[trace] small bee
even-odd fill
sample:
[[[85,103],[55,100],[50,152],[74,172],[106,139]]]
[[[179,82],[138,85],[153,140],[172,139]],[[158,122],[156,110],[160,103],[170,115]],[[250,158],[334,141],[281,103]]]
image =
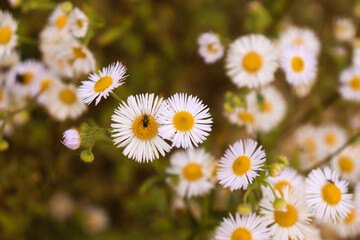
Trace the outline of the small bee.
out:
[[[24,82],[24,76],[21,74],[16,74],[16,82],[20,84],[23,84]]]
[[[143,123],[143,127],[146,128],[147,128],[150,120],[149,116],[145,114],[143,117],[143,121],[142,119]]]
[[[328,183],[334,184],[335,183],[331,180],[327,180]]]

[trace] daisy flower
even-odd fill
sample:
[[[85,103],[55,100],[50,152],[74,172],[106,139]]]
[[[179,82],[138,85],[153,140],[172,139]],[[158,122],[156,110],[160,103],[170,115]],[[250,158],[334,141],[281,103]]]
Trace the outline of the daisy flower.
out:
[[[313,52],[307,48],[302,46],[296,46],[294,47],[290,46],[283,49],[281,60],[280,59],[281,66],[284,71],[286,75],[286,79],[290,84],[295,85],[299,85],[310,84],[312,80],[314,80],[316,76],[317,70],[317,61],[315,56]]]
[[[171,156],[170,161],[171,166],[166,170],[167,173],[179,176],[180,181],[176,188],[177,188],[177,193],[182,197],[190,197],[203,195],[209,192],[215,185],[211,182],[211,176],[214,170],[213,158],[210,154],[206,153],[204,149],[199,148],[197,149],[190,149],[179,151]]]
[[[78,8],[76,7],[70,14],[69,16],[70,20],[70,31],[73,35],[74,37],[78,38],[85,37],[87,33],[88,29],[89,23],[88,17]]]
[[[254,114],[254,119],[257,119],[255,124],[257,129],[264,132],[268,132],[275,127],[281,122],[285,115],[286,111],[286,105],[285,101],[279,92],[273,87],[269,86],[260,90],[259,93],[263,99],[263,104],[260,106],[258,102],[258,94],[254,91],[248,94],[246,98],[247,104],[248,109],[251,109]]]
[[[358,66],[359,65],[355,65],[342,71],[340,77],[340,81],[341,85],[339,90],[341,95],[344,99],[351,100],[359,102],[360,100],[360,70]]]
[[[78,96],[84,103],[89,104],[96,98],[95,106],[99,103],[102,97],[106,99],[113,90],[123,84],[126,77],[125,75],[126,71],[126,67],[120,62],[117,62],[103,68],[102,70],[97,73],[91,73],[89,76],[89,80],[85,81],[82,81],[82,85],[78,88]]]
[[[63,138],[62,143],[63,144],[68,148],[72,150],[74,150],[78,149],[81,145],[82,142],[80,134],[76,129],[68,129],[70,130],[66,130],[63,134]]]
[[[339,180],[337,173],[333,171],[328,167],[323,168],[325,169],[320,169],[320,168],[312,170],[308,176],[305,181],[305,196],[307,203],[312,209],[316,217],[321,221],[325,223],[336,223],[340,221],[343,221],[350,212],[352,207],[352,195],[348,193],[348,183],[344,180]]]
[[[71,84],[64,84],[60,82],[57,84],[52,85],[49,89],[49,96],[47,101],[45,105],[50,115],[54,118],[60,121],[63,121],[67,119],[76,119],[87,110],[86,105],[81,102],[78,98],[76,94],[76,89],[75,85]]]
[[[16,33],[18,25],[17,21],[15,20],[9,12],[0,10],[0,56],[9,55],[13,50],[17,44],[17,37]]]
[[[159,135],[159,126],[160,124],[155,117],[162,101],[162,98],[159,98],[153,94],[141,94],[134,96],[129,96],[126,103],[123,101],[115,111],[111,118],[114,123],[111,124],[113,141],[119,147],[125,147],[123,154],[128,157],[133,159],[138,162],[152,162],[155,158],[159,158],[159,152],[163,157],[167,151],[168,153],[171,148]]]
[[[107,212],[102,208],[95,206],[87,206],[84,210],[84,214],[83,223],[85,231],[89,233],[90,234],[97,234],[103,232],[109,226],[110,220]]]
[[[264,171],[263,166],[266,159],[266,155],[261,145],[259,147],[257,141],[250,139],[244,141],[240,140],[238,141],[227,149],[224,155],[220,160],[218,165],[217,176],[220,183],[225,187],[230,187],[230,190],[233,191],[239,189],[247,189],[248,184],[251,184],[255,178],[259,175],[256,171]]]
[[[44,69],[43,65],[39,62],[35,60],[26,60],[23,62],[21,62],[15,66],[11,69],[7,76],[6,82],[6,86],[7,88],[18,96],[23,96],[32,94],[31,93],[31,88],[38,74]]]
[[[159,128],[159,135],[164,138],[172,141],[172,147],[192,148],[205,141],[211,130],[212,119],[207,106],[202,103],[196,96],[189,95],[182,93],[176,93],[165,101],[161,106],[157,115],[157,120],[161,125]]]
[[[241,126],[245,126],[248,133],[252,133],[256,131],[259,124],[257,124],[257,116],[255,115],[255,111],[256,111],[253,105],[248,105],[247,108],[240,107],[236,107],[232,113],[227,113],[227,116],[230,122],[237,125]]]
[[[50,212],[53,216],[55,218],[60,221],[62,221],[70,217],[73,213],[75,209],[75,204],[73,199],[68,193],[64,192],[58,192],[51,196],[51,197],[49,201],[49,208]]]
[[[279,176],[273,177],[268,177],[267,180],[268,183],[283,196],[283,189],[286,187],[293,191],[298,191],[302,188],[304,181],[302,176],[297,173],[294,169],[290,167],[286,167],[281,173]],[[272,193],[269,188],[265,189],[269,190],[269,194],[273,194]]]
[[[227,74],[238,87],[243,87],[256,88],[267,84],[274,80],[274,73],[278,67],[277,56],[275,48],[269,39],[262,35],[255,34],[237,38],[230,46],[227,54],[226,63]]]
[[[58,31],[63,31],[68,30],[69,24],[69,18],[68,13],[67,13],[62,9],[61,5],[58,5],[51,14],[49,18],[49,25],[53,27]]]
[[[253,213],[247,216],[242,216],[238,213],[236,213],[235,218],[229,213],[229,218],[224,218],[220,226],[216,229],[216,233],[215,240],[245,240],[266,240],[270,239],[270,235],[269,230],[263,222],[262,218]]]
[[[213,63],[222,58],[224,52],[224,48],[221,43],[220,40],[217,35],[211,32],[207,32],[200,35],[198,39],[199,49],[198,51],[200,56],[204,58],[205,63]]]
[[[323,157],[334,152],[340,148],[346,141],[347,139],[347,135],[344,130],[340,127],[336,125],[327,125],[329,126],[324,126],[320,128],[319,129],[319,137],[320,141],[321,153]]]
[[[345,238],[347,239],[356,237],[360,232],[360,220],[359,211],[355,208],[351,208],[350,212],[347,215],[343,221],[335,224],[331,224],[332,228],[336,231],[337,235],[341,237],[341,238]]]
[[[31,94],[34,96],[40,93],[40,94],[37,98],[38,103],[43,104],[47,101],[49,93],[49,89],[52,85],[57,84],[61,81],[59,77],[54,73],[51,71],[47,69],[43,69],[43,70],[39,72],[39,74],[35,77],[34,82],[31,86]]]
[[[354,147],[349,147],[345,148],[342,152],[336,155],[331,161],[331,165],[332,169],[336,171],[342,177],[352,183],[356,183],[359,179],[360,175],[360,162],[358,162],[358,157],[360,153],[360,151],[359,147],[352,146]]]
[[[334,22],[334,30],[333,28],[335,38],[339,41],[344,42],[349,42],[355,39],[356,34],[356,30],[355,26],[353,22],[350,18],[336,18]]]
[[[282,32],[280,38],[280,45],[282,49],[283,49],[289,46],[304,46],[307,48],[317,56],[319,56],[318,55],[320,51],[320,43],[317,37],[313,31],[307,28],[291,27],[289,27],[289,28]]]
[[[279,240],[300,239],[304,239],[304,233],[310,231],[311,214],[311,210],[307,207],[304,199],[296,192],[292,190],[287,186],[282,189],[283,197],[287,204],[285,211],[277,210],[274,209],[273,202],[275,198],[273,194],[263,198],[260,202],[260,212],[264,215],[263,220],[265,225],[269,226],[271,235],[273,239]]]

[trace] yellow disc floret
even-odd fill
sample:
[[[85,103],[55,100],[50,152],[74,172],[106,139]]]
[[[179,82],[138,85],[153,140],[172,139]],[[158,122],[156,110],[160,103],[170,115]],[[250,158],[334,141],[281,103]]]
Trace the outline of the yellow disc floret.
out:
[[[242,61],[242,64],[245,70],[246,70],[249,72],[254,73],[260,70],[262,66],[262,59],[261,57],[258,53],[254,52],[248,52],[244,57]]]
[[[181,111],[177,113],[174,116],[173,120],[175,128],[179,131],[188,131],[192,129],[194,125],[195,121],[193,115],[186,111]]]
[[[294,71],[298,73],[303,71],[305,65],[304,61],[301,57],[297,56],[295,57],[293,57],[291,61],[291,66]]]
[[[94,87],[94,91],[100,93],[98,92],[103,92],[105,90],[110,87],[113,82],[113,80],[110,76],[106,76],[101,78],[95,83]]]
[[[196,163],[188,163],[183,169],[183,176],[184,176],[186,180],[191,181],[195,181],[201,178],[202,176],[202,172],[200,164]]]
[[[10,27],[9,26],[5,26],[1,28],[0,29],[0,44],[4,44],[3,45],[7,44],[10,40],[12,36],[12,32]]]
[[[292,205],[288,204],[287,203],[286,210],[287,211],[281,211],[279,210],[275,211],[275,221],[282,227],[290,227],[294,225],[296,223],[298,215],[297,211]]]
[[[138,116],[134,121],[132,125],[132,130],[135,136],[140,139],[143,140],[147,140],[151,139],[156,136],[156,135],[158,131],[158,125],[154,118],[154,117],[145,114],[145,115]]]
[[[331,205],[337,205],[340,201],[342,197],[340,189],[334,184],[332,183],[328,183],[324,185],[321,191],[323,200],[328,204]]]
[[[238,228],[233,232],[231,236],[231,240],[252,240],[252,235],[250,231],[248,229],[240,227],[241,228]]]
[[[59,94],[60,100],[64,103],[69,105],[74,103],[75,102],[77,98],[75,92],[73,90],[66,88],[62,90],[61,90]]]
[[[240,176],[246,173],[251,167],[251,161],[249,157],[243,155],[235,159],[234,163],[233,161],[232,168],[234,173]]]

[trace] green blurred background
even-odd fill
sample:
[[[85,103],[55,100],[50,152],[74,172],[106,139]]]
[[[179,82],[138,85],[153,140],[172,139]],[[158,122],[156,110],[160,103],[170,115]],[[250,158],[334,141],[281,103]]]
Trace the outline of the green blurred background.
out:
[[[226,91],[238,91],[225,74],[223,60],[211,65],[206,65],[197,53],[197,37],[203,32],[210,30],[220,34],[225,45],[245,33],[262,33],[270,38],[277,38],[282,28],[291,23],[312,28],[318,35],[322,44],[318,81],[309,96],[303,99],[297,98],[285,80],[282,72],[277,71],[275,84],[287,99],[289,109],[285,122],[268,134],[260,137],[270,160],[285,152],[292,159],[291,133],[303,122],[319,123],[330,119],[348,126],[349,117],[357,110],[357,106],[338,99],[336,89],[339,72],[350,62],[350,46],[343,45],[347,54],[342,57],[336,56],[334,49],[336,43],[332,35],[333,17],[343,16],[352,17],[357,24],[359,15],[356,1],[345,0],[301,1],[279,0],[250,1],[228,0],[79,0],[70,2],[81,9],[91,18],[94,34],[88,46],[96,57],[98,69],[120,59],[127,66],[129,75],[125,84],[115,92],[123,99],[132,94],[151,92],[167,97],[176,92],[185,92],[196,95],[207,104],[214,119],[213,131],[203,146],[219,159],[227,146],[245,135],[244,129],[231,125],[223,115],[223,107]],[[200,214],[201,221],[194,220],[186,211],[171,211],[171,202],[175,194],[164,180],[164,169],[168,164],[169,155],[151,164],[139,164],[123,156],[121,149],[116,149],[106,136],[99,140],[93,150],[96,159],[90,165],[80,161],[79,152],[70,151],[60,143],[62,132],[71,127],[78,127],[83,121],[94,121],[99,125],[106,128],[110,126],[110,118],[117,103],[110,98],[95,107],[93,103],[84,115],[76,121],[56,122],[49,117],[45,110],[39,107],[32,107],[29,121],[7,138],[11,147],[5,152],[0,152],[0,239],[53,239],[57,240],[74,239],[209,239],[220,220],[241,201],[236,193],[224,200],[213,191],[210,198],[199,198],[192,200]],[[12,9],[6,0],[1,0],[0,8],[10,10],[19,22],[19,35],[37,39],[54,5],[52,1],[23,1],[23,7]],[[83,207],[90,204],[103,208],[109,214],[109,227],[99,234],[88,234],[84,225]],[[75,212],[65,221],[56,220],[49,211],[49,199],[58,191],[67,192],[75,202]],[[19,48],[22,58],[41,58],[37,45],[20,42]]]

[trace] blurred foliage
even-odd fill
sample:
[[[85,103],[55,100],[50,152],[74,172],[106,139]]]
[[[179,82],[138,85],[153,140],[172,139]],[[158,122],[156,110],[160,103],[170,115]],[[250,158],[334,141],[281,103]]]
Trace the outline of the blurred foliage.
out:
[[[334,52],[335,41],[332,36],[332,19],[337,16],[353,16],[355,1],[345,0],[305,0],[301,1],[279,0],[248,1],[218,0],[75,0],[73,4],[84,10],[91,20],[91,35],[84,41],[94,53],[99,68],[120,59],[128,68],[129,75],[125,85],[117,90],[117,94],[124,99],[131,94],[154,92],[166,97],[176,92],[186,92],[197,95],[210,107],[214,122],[213,131],[204,145],[216,158],[220,157],[229,144],[244,136],[244,129],[230,125],[223,115],[223,106],[226,91],[237,89],[224,74],[224,60],[210,66],[205,64],[197,54],[197,38],[200,33],[211,30],[221,35],[226,43],[246,33],[259,32],[275,39],[283,27],[291,23],[312,28],[318,35],[323,45],[320,60],[319,78],[311,94],[304,99],[297,98],[285,81],[283,73],[277,72],[275,84],[285,95],[289,108],[286,121],[261,139],[270,160],[281,154],[287,154],[287,141],[297,126],[305,122],[319,123],[328,119],[334,119],[346,126],[350,115],[357,111],[357,106],[344,102],[337,97],[336,90],[339,71],[350,63],[349,47],[345,58],[340,59]],[[210,198],[199,198],[191,201],[200,211],[200,221],[186,211],[174,212],[170,210],[173,192],[164,180],[164,169],[168,164],[168,156],[149,164],[139,164],[123,156],[120,149],[115,148],[107,136],[97,142],[93,149],[95,160],[90,165],[80,161],[79,153],[68,150],[60,142],[62,132],[70,127],[78,126],[85,120],[92,119],[102,127],[109,128],[110,118],[117,103],[111,99],[101,102],[96,108],[92,103],[87,113],[80,119],[75,121],[57,122],[51,119],[43,109],[37,108],[32,110],[29,122],[18,128],[8,140],[10,145],[8,151],[0,153],[0,239],[54,239],[97,239],[101,240],[120,239],[149,240],[154,239],[207,239],[212,235],[217,223],[241,202],[237,194],[231,193],[225,208],[220,207],[222,199],[216,199],[217,193],[212,191]],[[37,45],[25,38],[36,40],[56,2],[48,0],[22,0],[23,7],[11,9],[6,0],[1,0],[0,5],[2,9],[9,9],[20,22],[18,33],[22,39],[19,48],[23,58],[41,58]],[[95,235],[89,235],[84,231],[81,219],[81,206],[88,202],[102,207],[109,213],[110,225],[105,232]],[[70,219],[58,222],[49,213],[48,204],[50,197],[57,191],[67,191],[76,202],[76,211]],[[327,111],[331,104],[333,112]]]

